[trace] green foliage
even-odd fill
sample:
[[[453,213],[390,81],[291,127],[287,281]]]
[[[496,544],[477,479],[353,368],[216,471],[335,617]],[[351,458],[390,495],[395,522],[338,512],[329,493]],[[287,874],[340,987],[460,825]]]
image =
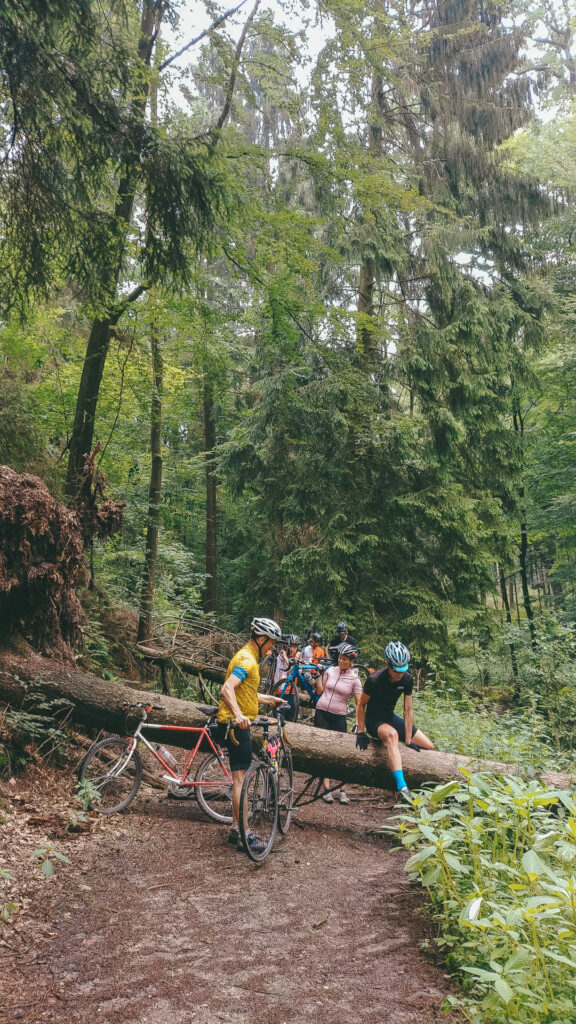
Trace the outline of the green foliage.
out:
[[[22,769],[28,762],[30,755],[29,744],[34,744],[36,750],[48,757],[58,757],[64,750],[68,742],[68,738],[62,726],[65,719],[69,716],[72,704],[64,698],[47,699],[37,690],[33,690],[26,700],[25,708],[17,709],[5,708],[0,719],[0,770],[1,774],[12,773]]]
[[[100,799],[100,795],[99,791],[91,779],[85,778],[77,782],[76,787],[76,798],[85,812],[87,810]]]
[[[547,789],[539,782],[509,777],[502,779],[461,769],[465,781],[454,780],[416,797],[414,809],[400,817],[401,842],[412,854],[405,869],[429,890],[442,931],[438,943],[469,994],[462,1002],[476,1024],[525,1024],[537,1020],[545,1024],[573,1019],[573,977],[576,960],[575,898],[576,894],[576,805],[570,792]]]
[[[34,851],[32,856],[40,861],[39,865],[40,869],[47,880],[53,877],[54,873],[54,862],[69,864],[69,859],[50,844]]]

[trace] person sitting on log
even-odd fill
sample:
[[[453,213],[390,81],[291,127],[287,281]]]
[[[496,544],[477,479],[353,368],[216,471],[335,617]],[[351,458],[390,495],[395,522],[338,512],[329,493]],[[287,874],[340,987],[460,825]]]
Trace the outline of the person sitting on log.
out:
[[[365,683],[357,710],[357,729],[356,746],[365,751],[369,743],[368,735],[378,738],[385,744],[389,766],[395,782],[398,797],[408,803],[412,803],[412,795],[404,778],[399,743],[399,738],[409,747],[416,750],[422,749],[433,750],[435,745],[413,722],[412,694],[413,690],[413,677],[408,671],[410,656],[409,650],[400,641],[393,641],[385,648],[386,667],[369,675]],[[397,701],[404,694],[404,719],[400,718],[394,711]]]
[[[233,823],[228,840],[242,850],[238,827],[240,798],[243,781],[252,758],[251,722],[258,714],[258,703],[276,706],[284,703],[283,699],[270,695],[259,694],[260,676],[259,663],[282,638],[280,626],[272,619],[255,617],[251,624],[251,634],[249,642],[235,654],[229,663],[224,684],[221,689],[221,698],[217,713],[217,719],[220,724],[218,740],[227,746],[232,778],[232,803]],[[246,841],[257,850],[264,846],[258,836],[249,832]],[[232,717],[236,744],[226,735],[228,721]]]

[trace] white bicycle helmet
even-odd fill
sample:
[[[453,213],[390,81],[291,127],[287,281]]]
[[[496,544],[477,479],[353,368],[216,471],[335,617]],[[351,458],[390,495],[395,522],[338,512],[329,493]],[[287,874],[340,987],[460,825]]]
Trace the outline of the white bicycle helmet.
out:
[[[354,646],[346,642],[345,642],[338,646],[338,652],[339,656],[344,656],[353,660],[357,658],[358,652]]]
[[[270,618],[256,617],[251,621],[251,631],[254,636],[264,636],[275,641],[280,641],[282,638],[282,633],[279,624]]]
[[[389,664],[397,671],[403,672],[407,670],[410,660],[410,652],[404,644],[398,641],[392,641],[385,647],[385,657]]]

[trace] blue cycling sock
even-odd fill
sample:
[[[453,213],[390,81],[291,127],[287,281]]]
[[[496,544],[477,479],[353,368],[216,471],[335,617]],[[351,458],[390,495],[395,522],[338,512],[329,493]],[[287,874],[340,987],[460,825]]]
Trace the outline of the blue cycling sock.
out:
[[[404,770],[400,769],[392,772],[392,773],[396,786],[397,792],[403,788],[407,788],[407,784],[404,777],[403,771]]]

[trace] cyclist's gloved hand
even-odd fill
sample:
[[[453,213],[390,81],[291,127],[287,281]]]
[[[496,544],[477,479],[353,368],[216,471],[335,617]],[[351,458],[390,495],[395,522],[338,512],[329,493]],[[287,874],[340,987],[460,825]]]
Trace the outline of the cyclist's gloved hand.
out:
[[[356,736],[356,747],[362,750],[366,750],[369,745],[369,739],[365,732],[358,732]]]
[[[423,749],[420,746],[413,742],[412,742],[404,744],[409,748],[412,749],[418,752],[419,752]]]

